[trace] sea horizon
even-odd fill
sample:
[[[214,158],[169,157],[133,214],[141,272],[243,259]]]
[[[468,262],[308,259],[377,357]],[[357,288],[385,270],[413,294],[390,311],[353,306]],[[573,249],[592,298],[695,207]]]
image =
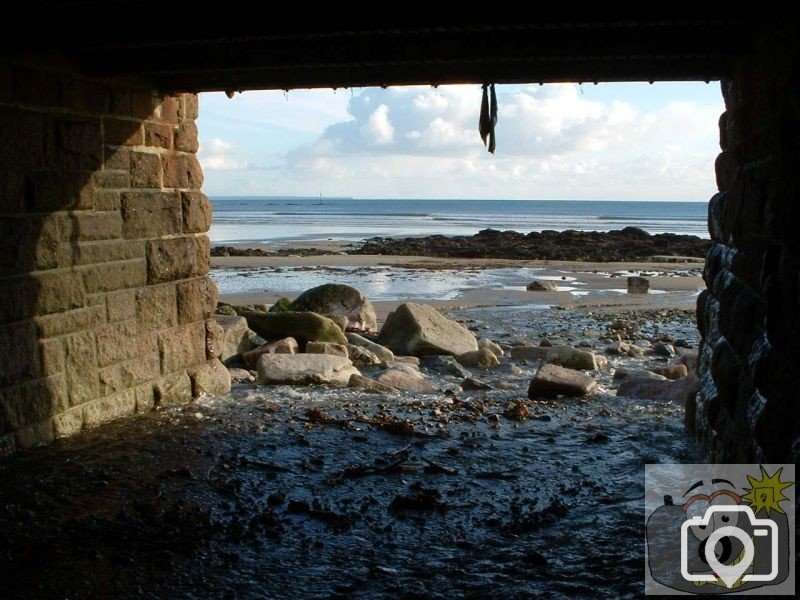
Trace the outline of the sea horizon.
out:
[[[483,229],[515,230],[524,233],[547,230],[607,231],[631,226],[640,228],[652,234],[663,233],[687,234],[707,238],[707,202],[680,200],[573,200],[501,199],[483,200],[452,198],[432,199],[368,198],[313,196],[212,196],[213,218],[210,235],[213,244],[240,243],[305,242],[323,240],[356,242],[373,237],[408,237],[432,235],[472,235]]]

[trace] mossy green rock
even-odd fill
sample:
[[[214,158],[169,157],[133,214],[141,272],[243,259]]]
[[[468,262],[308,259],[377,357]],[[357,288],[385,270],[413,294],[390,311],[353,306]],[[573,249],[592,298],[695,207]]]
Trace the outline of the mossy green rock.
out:
[[[291,310],[292,301],[285,297],[281,297],[269,308],[269,312],[273,313],[280,312],[286,312]]]
[[[312,312],[278,312],[274,313],[254,312],[249,312],[242,315],[246,318],[249,326],[252,330],[265,339],[271,341],[289,337],[295,338],[300,346],[304,348],[307,342],[312,341],[332,342],[342,344],[347,344],[347,339],[338,325],[329,319]]]

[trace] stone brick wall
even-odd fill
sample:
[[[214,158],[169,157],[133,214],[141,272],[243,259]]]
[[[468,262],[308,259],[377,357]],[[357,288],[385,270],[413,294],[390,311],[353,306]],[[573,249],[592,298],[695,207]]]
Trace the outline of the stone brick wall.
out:
[[[702,389],[695,404],[687,407],[687,425],[694,430],[715,462],[796,462],[800,453],[800,318],[800,76],[797,31],[776,35],[775,31],[760,41],[754,54],[739,65],[733,79],[722,84],[726,109],[719,121],[721,152],[716,161],[718,190],[709,205],[709,229],[714,243],[708,254],[704,278],[707,286],[698,303],[698,320],[702,338],[700,364]]]
[[[210,204],[200,190],[203,178],[197,158],[197,97],[191,94],[161,95],[135,85],[82,78],[69,69],[0,62],[0,381],[0,454],[65,436],[120,415],[148,410],[160,403],[184,401],[203,392],[220,393],[231,385],[206,338],[206,321],[214,311],[217,289],[208,277]]]

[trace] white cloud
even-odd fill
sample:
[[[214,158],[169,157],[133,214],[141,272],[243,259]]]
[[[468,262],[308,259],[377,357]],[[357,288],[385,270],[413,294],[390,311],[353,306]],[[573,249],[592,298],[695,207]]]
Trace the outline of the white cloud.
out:
[[[627,99],[600,94],[601,100],[587,98],[592,93],[573,84],[498,87],[499,114],[496,155],[488,155],[477,133],[481,91],[478,85],[365,89],[350,93],[343,111],[342,94],[337,95],[338,106],[316,120],[318,134],[289,146],[269,181],[260,185],[264,193],[315,194],[373,197],[687,199],[709,198],[714,190],[713,162],[718,150],[717,116],[723,110],[721,101],[668,101],[658,96],[658,85],[645,87],[640,97]],[[205,144],[200,158],[205,169],[243,169],[260,160],[257,156],[244,156],[228,143],[216,138]],[[292,92],[283,110],[289,111],[288,123],[302,120],[292,108]],[[308,90],[301,98],[310,107],[317,106]],[[259,186],[254,173],[246,188],[251,192]],[[652,94],[648,103],[640,100],[644,93]],[[235,189],[224,189],[224,193],[238,193]]]
[[[382,104],[370,114],[366,124],[362,125],[359,130],[362,136],[368,143],[381,145],[391,143],[394,138],[394,127],[389,118],[389,108],[386,104]]]
[[[207,171],[242,170],[249,167],[248,161],[236,157],[234,145],[219,138],[215,138],[202,143],[198,153],[198,159],[203,169]]]

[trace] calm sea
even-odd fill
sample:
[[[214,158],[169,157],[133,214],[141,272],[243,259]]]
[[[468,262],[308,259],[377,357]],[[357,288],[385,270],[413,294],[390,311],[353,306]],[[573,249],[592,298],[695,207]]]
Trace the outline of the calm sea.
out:
[[[421,200],[326,198],[237,197],[213,197],[212,201],[214,213],[210,234],[212,242],[279,242],[322,240],[356,241],[375,236],[471,235],[486,228],[524,232],[567,229],[607,231],[632,225],[652,233],[668,232],[695,235],[707,238],[707,204],[702,202],[537,200]]]

